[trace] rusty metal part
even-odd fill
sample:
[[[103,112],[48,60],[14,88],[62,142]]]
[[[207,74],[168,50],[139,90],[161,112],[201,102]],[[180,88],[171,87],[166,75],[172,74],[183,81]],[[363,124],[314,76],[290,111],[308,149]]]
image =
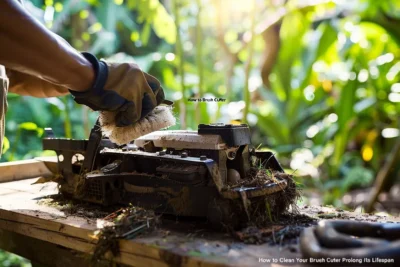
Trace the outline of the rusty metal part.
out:
[[[240,147],[232,147],[228,148],[225,150],[227,158],[230,160],[234,160],[237,154],[237,152],[239,148]]]
[[[222,189],[221,194],[224,198],[231,199],[240,199],[244,191],[245,195],[246,193],[247,198],[253,198],[257,197],[270,195],[284,190],[287,186],[287,182],[285,180],[281,180],[273,183],[266,184],[261,186],[253,187],[242,187],[230,189],[223,190]]]
[[[388,223],[376,223],[340,220],[336,221],[325,220],[320,222],[317,226],[304,229],[300,237],[300,248],[304,257],[317,258],[348,258],[359,259],[370,258],[393,259],[394,262],[400,262],[400,225]]]

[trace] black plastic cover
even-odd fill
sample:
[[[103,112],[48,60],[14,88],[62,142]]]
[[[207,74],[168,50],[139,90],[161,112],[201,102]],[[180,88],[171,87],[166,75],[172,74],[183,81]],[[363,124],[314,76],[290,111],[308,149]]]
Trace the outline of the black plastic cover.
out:
[[[250,136],[250,131],[248,125],[244,124],[239,125],[225,124],[209,124],[211,125],[203,124],[198,125],[198,134],[203,135],[207,134],[220,135],[221,137],[227,145],[233,147],[235,146],[248,145],[251,143]]]

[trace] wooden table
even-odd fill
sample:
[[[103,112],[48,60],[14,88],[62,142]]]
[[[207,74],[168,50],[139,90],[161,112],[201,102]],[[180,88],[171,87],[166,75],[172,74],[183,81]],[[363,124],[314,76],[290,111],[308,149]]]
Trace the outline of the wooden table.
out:
[[[76,216],[68,216],[57,208],[39,204],[38,200],[50,195],[57,194],[57,185],[52,182],[41,184],[33,184],[38,178],[31,178],[51,173],[41,161],[33,160],[4,164],[0,164],[0,236],[0,248],[4,249],[30,259],[35,265],[46,266],[89,266],[90,255],[94,250],[97,240],[93,235],[102,223],[102,219],[92,219]],[[129,266],[221,266],[271,266],[267,263],[260,262],[260,258],[281,259],[281,260],[301,258],[298,248],[264,245],[246,245],[233,239],[229,235],[222,233],[204,233],[191,230],[190,234],[183,229],[191,227],[190,222],[173,222],[167,227],[162,225],[160,229],[154,231],[150,234],[130,240],[119,240],[120,250],[120,255],[113,258],[108,253],[105,257],[119,264]],[[95,266],[108,266],[109,262],[100,262]],[[309,210],[304,212],[313,213]]]

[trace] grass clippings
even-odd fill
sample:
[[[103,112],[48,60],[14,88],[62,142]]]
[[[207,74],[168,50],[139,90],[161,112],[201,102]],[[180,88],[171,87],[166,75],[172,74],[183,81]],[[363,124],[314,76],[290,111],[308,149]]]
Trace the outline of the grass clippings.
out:
[[[104,258],[107,253],[111,252],[114,257],[119,255],[119,239],[131,239],[143,234],[153,231],[159,223],[159,217],[155,215],[153,211],[133,206],[120,209],[106,216],[104,220],[108,222],[102,229],[96,231],[95,235],[98,240],[92,258],[92,262],[94,263]]]
[[[115,256],[119,255],[119,239],[131,239],[143,234],[153,231],[159,224],[159,216],[155,215],[154,211],[134,206],[124,207],[106,207],[77,200],[69,199],[60,194],[46,197],[38,200],[37,204],[52,207],[64,212],[65,216],[77,216],[89,219],[101,219],[103,227],[95,232],[93,238],[98,239],[91,258],[92,265],[94,266],[103,259],[108,252]]]
[[[241,224],[241,228],[237,230],[227,227],[234,237],[245,243],[254,244],[261,244],[269,241],[271,236],[284,231],[292,232],[292,230],[288,230],[288,217],[295,218],[299,216],[298,208],[296,204],[301,195],[297,188],[292,175],[259,167],[252,167],[245,178],[236,183],[227,185],[231,189],[245,187],[256,187],[278,182],[284,180],[287,182],[287,186],[281,191],[272,194],[250,199],[246,198],[237,203],[239,210],[238,214],[242,214],[249,219]],[[298,234],[294,227],[293,231],[298,237]],[[286,239],[289,234],[283,235]],[[277,238],[281,238],[279,235]]]
[[[63,212],[67,216],[79,216],[88,219],[98,219],[103,217],[110,213],[110,210],[104,208],[100,206],[85,202],[77,200],[65,198],[63,195],[59,194],[57,195],[53,195],[42,198],[37,201],[38,205],[43,205],[55,208]]]
[[[277,183],[285,179],[287,186],[279,192],[250,199],[242,199],[241,204],[244,208],[247,215],[248,213],[249,221],[258,226],[263,226],[267,223],[270,223],[278,220],[280,215],[288,212],[290,207],[293,213],[298,213],[298,209],[296,205],[297,201],[301,197],[300,192],[297,188],[292,175],[281,172],[268,170],[263,168],[258,168],[252,167],[245,178],[236,183],[228,185],[229,189],[252,187],[259,187],[268,184]]]

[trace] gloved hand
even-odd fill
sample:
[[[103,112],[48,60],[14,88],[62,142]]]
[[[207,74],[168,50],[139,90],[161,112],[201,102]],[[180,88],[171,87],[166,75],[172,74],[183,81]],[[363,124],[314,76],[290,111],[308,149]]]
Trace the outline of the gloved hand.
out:
[[[97,60],[91,53],[82,53],[88,61],[92,63],[96,74],[96,78],[92,87],[88,91],[80,92],[69,90],[76,102],[87,106],[94,110],[107,111],[116,111],[115,122],[116,127],[121,127],[131,125],[151,112],[155,107],[163,102],[165,98],[163,89],[162,89],[158,80],[154,77],[146,73],[141,71],[137,64],[129,63],[109,63]]]

